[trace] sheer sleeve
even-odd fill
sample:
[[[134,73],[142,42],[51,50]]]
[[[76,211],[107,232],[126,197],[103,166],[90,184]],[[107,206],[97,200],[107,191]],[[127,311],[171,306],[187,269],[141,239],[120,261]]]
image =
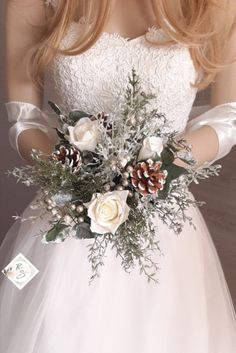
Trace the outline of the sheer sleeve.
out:
[[[217,135],[218,139],[218,151],[216,157],[211,162],[211,164],[227,155],[231,150],[234,145],[236,145],[236,101],[228,103],[225,103],[215,106],[189,121],[186,127],[187,132],[193,131],[199,128],[204,125],[211,126],[215,131]]]
[[[229,64],[217,74],[211,85],[210,90],[211,94],[210,99],[210,109],[189,121],[186,127],[186,131],[192,131],[205,125],[211,126],[217,134],[218,140],[218,152],[212,163],[221,158],[227,155],[236,144],[236,59],[236,27],[234,27],[231,35],[228,41],[224,47],[224,58]],[[232,21],[236,21],[236,8],[234,4],[231,12],[232,14]],[[207,140],[206,142],[206,148],[207,146]]]
[[[47,112],[43,107],[44,94],[45,90],[34,84],[29,74],[29,64],[32,62],[27,60],[27,54],[41,39],[44,33],[47,23],[44,3],[40,0],[34,1],[23,0],[21,1],[7,1],[5,8],[5,29],[4,33],[5,37],[4,43],[5,47],[6,99],[4,103],[6,109],[8,121],[10,122],[9,131],[9,141],[11,146],[17,151],[19,156],[24,160],[24,156],[28,155],[28,151],[33,148],[45,150],[46,152],[50,150],[52,144],[58,140],[54,127],[56,127],[53,114]],[[18,139],[22,132],[32,128],[32,138],[26,134],[26,138]],[[42,133],[35,133],[35,129],[44,133],[44,137]],[[18,146],[18,140],[22,145]]]
[[[13,124],[9,129],[9,140],[11,145],[18,153],[21,159],[25,159],[21,156],[19,149],[18,142],[18,138],[21,132],[28,129],[38,129],[44,132],[54,144],[57,142],[57,135],[54,129],[49,125],[47,116],[40,108],[31,103],[18,101],[10,101],[5,103],[6,108],[8,117],[8,121]]]

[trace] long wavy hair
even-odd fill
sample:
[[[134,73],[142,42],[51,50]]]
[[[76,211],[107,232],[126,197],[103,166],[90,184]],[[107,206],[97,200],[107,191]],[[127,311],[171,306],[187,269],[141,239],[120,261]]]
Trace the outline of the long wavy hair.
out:
[[[167,39],[163,40],[155,41],[154,45],[160,46],[178,43],[188,47],[195,67],[198,73],[197,78],[193,86],[202,89],[206,87],[213,81],[216,74],[225,67],[233,62],[236,58],[232,58],[228,61],[224,60],[224,53],[230,38],[236,25],[236,9],[235,0],[150,0],[157,26],[162,29],[167,35]],[[42,36],[35,47],[30,50],[29,57],[29,71],[33,81],[42,86],[43,84],[43,75],[45,68],[55,56],[58,53],[65,55],[77,55],[82,53],[91,47],[99,37],[103,31],[110,15],[113,0],[96,0],[96,7],[94,0],[53,0],[58,3],[54,10],[47,13]],[[82,18],[85,18],[85,24],[91,24],[88,26],[83,26],[84,30],[80,34],[75,42],[69,48],[61,50],[60,43],[63,37],[66,33],[68,27],[72,21],[77,21]]]

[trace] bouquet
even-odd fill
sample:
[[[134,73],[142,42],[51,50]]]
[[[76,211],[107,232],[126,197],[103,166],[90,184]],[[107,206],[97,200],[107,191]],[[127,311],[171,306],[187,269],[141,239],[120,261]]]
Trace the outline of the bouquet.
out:
[[[91,238],[88,260],[91,264],[92,272],[90,283],[99,273],[109,243],[116,252],[116,256],[120,256],[123,269],[128,272],[137,265],[149,280],[159,281],[155,277],[159,265],[151,257],[153,251],[161,251],[158,239],[158,230],[153,221],[155,216],[177,234],[181,233],[184,225],[187,221],[194,227],[192,220],[186,213],[190,205],[201,206],[205,202],[194,200],[189,196],[188,187],[190,183],[218,174],[221,165],[211,165],[207,162],[198,168],[191,152],[191,147],[176,131],[166,132],[168,125],[166,115],[156,109],[147,111],[148,104],[156,96],[142,91],[139,77],[134,68],[129,77],[123,100],[117,97],[118,104],[111,113],[101,112],[94,114],[75,109],[67,113],[62,112],[58,105],[50,101],[49,105],[58,116],[60,126],[56,129],[59,139],[51,155],[46,158],[41,151],[32,150],[31,154],[35,165],[27,165],[7,172],[28,186],[40,186],[40,191],[34,207],[51,213],[48,230],[39,232],[43,243],[61,243],[70,237],[81,239]],[[179,167],[174,163],[176,158],[183,160],[187,168]]]

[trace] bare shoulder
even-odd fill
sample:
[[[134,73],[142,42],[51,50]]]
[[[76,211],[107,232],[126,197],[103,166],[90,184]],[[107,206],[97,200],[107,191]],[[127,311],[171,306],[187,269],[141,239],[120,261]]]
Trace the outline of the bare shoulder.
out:
[[[45,22],[47,7],[46,5],[45,7],[45,0],[20,0],[22,1],[14,0],[10,0],[6,2],[6,26],[8,23],[8,21],[13,21],[17,23],[21,23],[26,25],[24,26],[37,25],[43,25]]]
[[[6,0],[5,15],[5,37],[6,69],[7,94],[8,100],[29,101],[39,106],[41,98],[36,91],[27,70],[27,54],[31,48],[35,47],[41,38],[45,30],[46,18],[47,18],[44,0]]]

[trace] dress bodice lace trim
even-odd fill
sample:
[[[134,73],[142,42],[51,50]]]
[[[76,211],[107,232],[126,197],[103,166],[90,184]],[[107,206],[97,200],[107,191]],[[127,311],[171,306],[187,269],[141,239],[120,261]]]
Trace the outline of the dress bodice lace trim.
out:
[[[149,109],[157,108],[161,112],[166,114],[172,129],[181,131],[185,128],[197,92],[196,88],[191,87],[191,82],[194,83],[197,75],[188,47],[176,43],[165,46],[158,46],[148,42],[146,38],[152,41],[165,39],[167,35],[162,29],[153,26],[148,29],[146,34],[135,38],[126,38],[116,33],[103,32],[93,46],[81,54],[70,56],[57,54],[47,69],[46,77],[51,89],[51,99],[57,102],[60,107],[66,111],[73,109],[79,109],[93,113],[100,111],[110,112],[114,107],[117,101],[117,97],[121,97],[128,82],[128,76],[134,66],[140,77],[142,88],[145,91],[156,95],[156,99],[152,100]],[[60,44],[60,49],[67,49],[79,37],[83,21],[71,23],[65,35]]]

